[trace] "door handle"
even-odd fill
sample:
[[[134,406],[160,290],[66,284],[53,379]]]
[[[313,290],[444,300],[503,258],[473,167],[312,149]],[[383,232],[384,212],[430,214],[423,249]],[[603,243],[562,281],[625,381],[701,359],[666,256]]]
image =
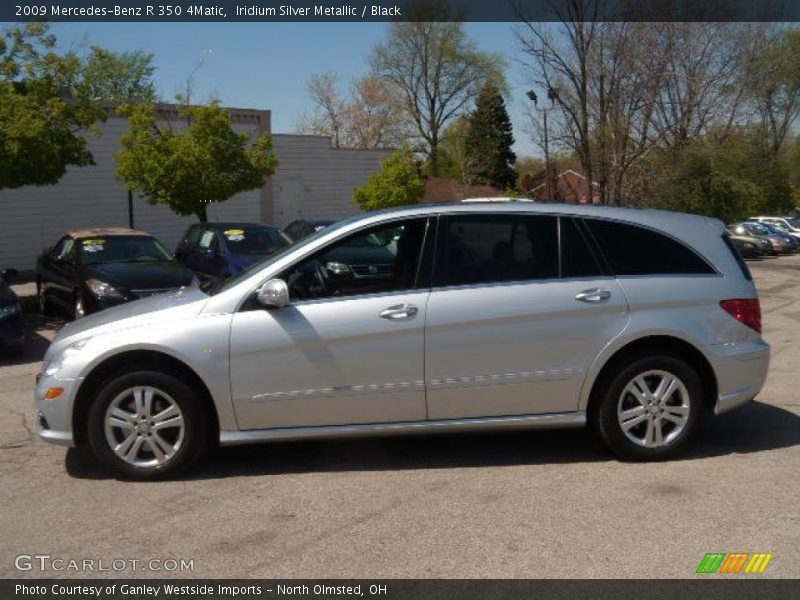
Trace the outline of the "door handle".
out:
[[[596,288],[588,289],[576,294],[575,299],[583,302],[594,303],[601,302],[611,297],[611,292],[607,290]]]
[[[390,306],[380,312],[379,316],[384,319],[395,320],[403,319],[412,317],[417,314],[418,308],[411,304],[400,304],[398,305]]]

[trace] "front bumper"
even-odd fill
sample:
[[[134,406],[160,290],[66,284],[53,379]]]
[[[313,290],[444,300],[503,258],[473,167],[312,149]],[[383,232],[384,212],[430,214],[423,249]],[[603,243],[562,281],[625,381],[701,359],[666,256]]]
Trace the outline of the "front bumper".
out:
[[[72,423],[72,416],[75,397],[81,380],[59,379],[55,377],[42,377],[38,378],[34,394],[35,427],[34,432],[43,440],[50,443],[71,447],[75,445]],[[57,399],[47,400],[45,394],[49,388],[63,388],[63,392]]]
[[[768,371],[770,355],[770,346],[762,340],[715,345],[708,348],[712,366],[716,374],[719,385],[719,394],[714,407],[714,413],[718,415],[733,409],[755,398],[765,383]]]

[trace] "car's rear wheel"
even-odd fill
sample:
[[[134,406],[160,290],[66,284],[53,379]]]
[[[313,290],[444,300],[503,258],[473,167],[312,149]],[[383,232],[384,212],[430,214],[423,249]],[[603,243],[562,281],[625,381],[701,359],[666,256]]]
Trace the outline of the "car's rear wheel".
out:
[[[607,380],[605,385],[599,392],[599,405],[591,413],[594,427],[610,450],[622,459],[643,461],[670,458],[684,450],[696,433],[703,413],[704,393],[700,378],[696,370],[684,360],[670,355],[656,355],[641,358],[618,368]]]
[[[179,474],[195,462],[205,446],[207,431],[207,420],[201,404],[201,399],[195,390],[172,375],[155,371],[138,371],[116,377],[103,386],[89,412],[88,427],[88,440],[95,456],[125,476],[137,479],[154,479]]]

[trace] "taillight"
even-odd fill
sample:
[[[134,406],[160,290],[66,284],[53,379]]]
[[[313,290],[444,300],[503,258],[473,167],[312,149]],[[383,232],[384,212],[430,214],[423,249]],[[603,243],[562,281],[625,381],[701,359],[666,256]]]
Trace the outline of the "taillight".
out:
[[[761,334],[762,329],[761,322],[761,313],[759,300],[757,299],[736,299],[722,300],[719,305],[733,317],[738,321]]]

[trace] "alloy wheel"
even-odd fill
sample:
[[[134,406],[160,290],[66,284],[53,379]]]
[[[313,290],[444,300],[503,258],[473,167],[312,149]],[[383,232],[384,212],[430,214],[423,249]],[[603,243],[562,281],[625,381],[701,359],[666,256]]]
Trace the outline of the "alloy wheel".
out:
[[[688,423],[690,412],[690,396],[684,383],[675,375],[663,370],[650,370],[637,375],[624,387],[617,404],[617,418],[622,431],[629,440],[641,447],[652,448],[668,446],[678,438]]]
[[[161,466],[171,460],[180,449],[184,439],[185,423],[183,414],[175,400],[165,392],[154,387],[146,386],[136,386],[123,391],[113,399],[106,410],[104,424],[106,440],[114,454],[124,462],[139,468],[152,468]]]

